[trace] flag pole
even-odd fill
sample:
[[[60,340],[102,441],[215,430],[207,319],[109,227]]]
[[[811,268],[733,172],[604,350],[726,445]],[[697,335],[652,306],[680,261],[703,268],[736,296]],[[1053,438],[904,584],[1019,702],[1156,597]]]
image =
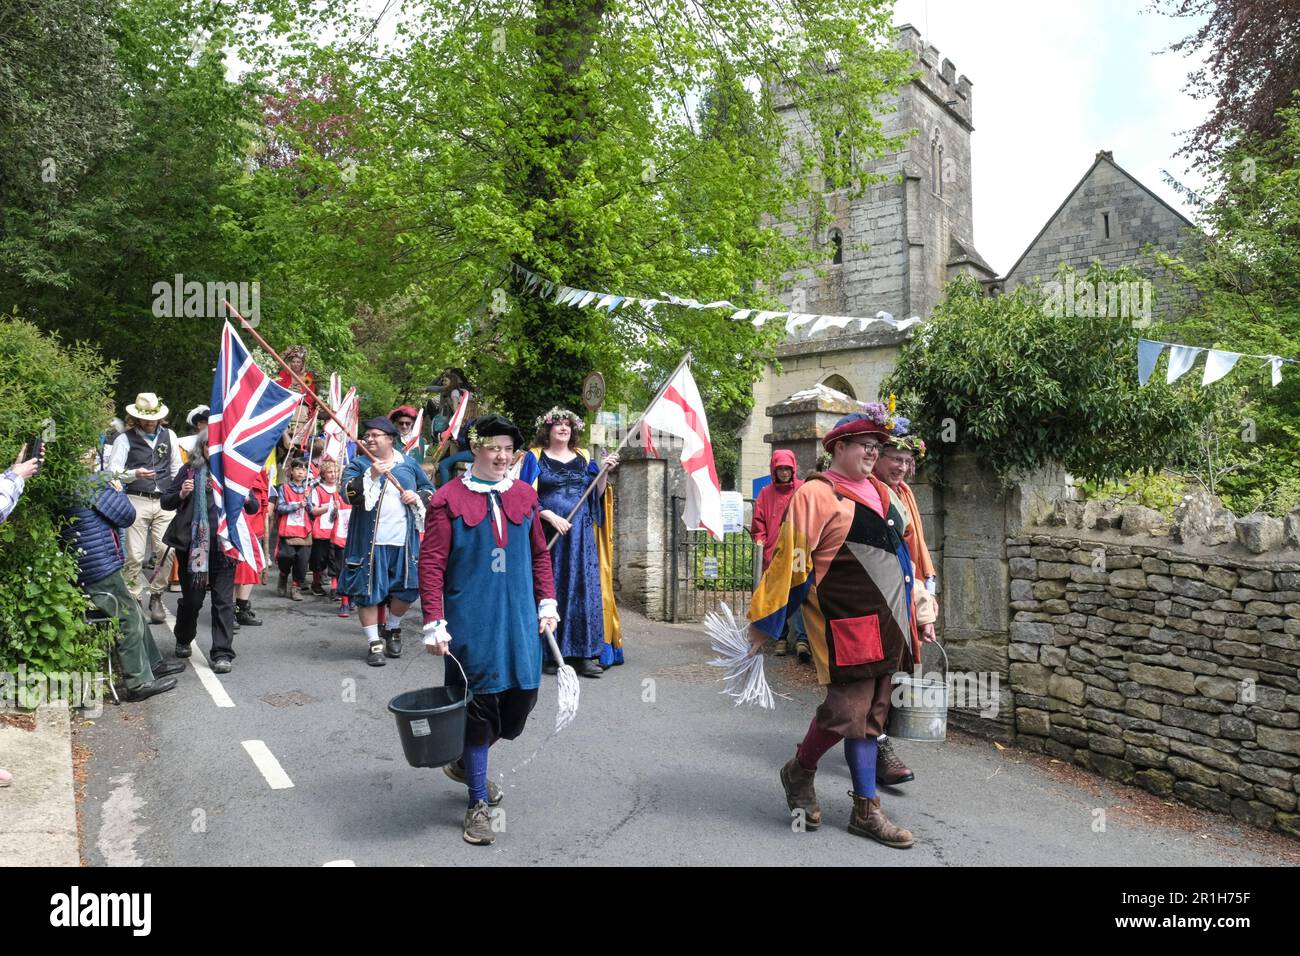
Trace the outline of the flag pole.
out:
[[[617,454],[627,443],[630,436],[638,430],[648,412],[662,397],[670,384],[680,371],[689,364],[692,356],[688,350],[678,365],[663,382],[659,389],[638,418],[634,426],[626,430],[621,441],[611,454]],[[566,518],[566,521],[571,521],[601,479],[607,475],[609,467],[603,463],[596,477],[588,486]],[[547,545],[547,550],[554,546],[560,535],[556,534]]]
[[[334,421],[347,436],[359,445],[360,441],[355,434],[329,407],[304,380],[266,341],[256,330],[229,302],[225,301],[225,306],[230,313],[239,320],[243,328],[249,332],[258,343],[264,349],[288,372],[304,393],[312,397],[316,403],[318,409],[323,409],[330,419]]]

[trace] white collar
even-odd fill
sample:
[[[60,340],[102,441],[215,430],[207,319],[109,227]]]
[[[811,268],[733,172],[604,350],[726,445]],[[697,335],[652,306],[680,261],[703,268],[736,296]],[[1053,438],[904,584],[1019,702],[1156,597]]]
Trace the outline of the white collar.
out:
[[[472,478],[472,473],[467,471],[460,479],[468,489],[477,493],[484,494],[494,491],[502,494],[513,485],[513,479],[507,476],[493,484],[487,484]]]

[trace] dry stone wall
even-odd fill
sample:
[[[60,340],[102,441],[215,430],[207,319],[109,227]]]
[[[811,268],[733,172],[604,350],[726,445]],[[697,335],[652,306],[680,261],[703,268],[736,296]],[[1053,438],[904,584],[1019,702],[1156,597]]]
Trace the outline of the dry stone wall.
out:
[[[1063,537],[1061,529],[1033,529],[1006,539],[1009,580],[1008,658],[1018,743],[1119,780],[1300,838],[1300,563],[1252,557],[1244,545],[1189,550],[1151,536],[1125,542],[1118,533]]]

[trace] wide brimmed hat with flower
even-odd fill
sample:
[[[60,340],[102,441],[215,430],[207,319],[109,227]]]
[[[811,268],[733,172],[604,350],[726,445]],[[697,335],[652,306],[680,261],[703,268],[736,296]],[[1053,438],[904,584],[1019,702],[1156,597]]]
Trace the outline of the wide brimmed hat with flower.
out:
[[[509,437],[513,443],[515,449],[523,448],[523,436],[519,429],[509,419],[497,414],[490,414],[474,420],[467,434],[472,448],[487,444],[487,439],[499,436]]]
[[[828,452],[837,440],[853,435],[862,434],[876,434],[884,441],[890,437],[893,424],[892,408],[882,403],[860,403],[862,411],[848,414],[837,421],[835,425],[822,439],[823,446]]]
[[[126,406],[126,413],[137,420],[146,421],[161,420],[167,416],[169,411],[168,407],[160,401],[155,393],[139,393],[136,397],[135,402]]]

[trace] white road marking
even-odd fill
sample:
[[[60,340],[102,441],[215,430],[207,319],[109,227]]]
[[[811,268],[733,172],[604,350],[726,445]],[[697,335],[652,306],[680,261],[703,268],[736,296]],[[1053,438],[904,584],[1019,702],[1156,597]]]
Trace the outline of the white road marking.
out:
[[[242,741],[242,745],[273,790],[293,788],[294,784],[264,742],[260,740]]]
[[[233,708],[235,704],[224,688],[217,676],[212,672],[206,658],[195,640],[190,646],[194,655],[190,658],[194,670],[203,686],[208,692],[218,707]],[[175,617],[170,610],[164,605],[167,627],[174,640]]]
[[[145,832],[139,818],[145,802],[136,793],[133,786],[134,775],[129,773],[111,777],[110,784],[114,788],[102,806],[100,829],[96,846],[106,865],[117,867],[141,867],[143,863],[136,851],[136,840]]]
[[[353,860],[343,859],[331,861],[322,864],[323,867],[355,867],[356,865]]]

